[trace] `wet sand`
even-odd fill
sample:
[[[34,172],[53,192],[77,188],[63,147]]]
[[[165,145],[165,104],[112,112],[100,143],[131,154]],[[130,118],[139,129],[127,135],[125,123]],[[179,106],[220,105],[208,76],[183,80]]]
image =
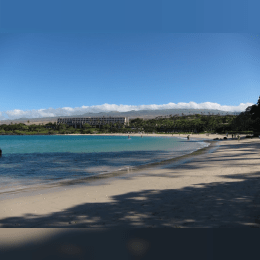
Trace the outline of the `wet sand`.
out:
[[[222,137],[221,141],[216,141],[216,147],[210,146],[206,152],[199,152],[178,160],[168,162],[110,177],[94,180],[86,184],[77,186],[73,185],[67,185],[53,189],[41,189],[34,191],[23,192],[18,196],[11,197],[0,201],[0,227],[5,228],[11,227],[36,228],[53,228],[57,227],[70,228],[92,228],[139,227],[158,228],[163,227],[182,228],[203,227],[207,228],[232,227],[259,227],[260,219],[260,139],[223,140],[223,136],[211,135],[198,135],[202,139],[212,140],[217,137]],[[4,228],[1,236],[8,232]],[[191,139],[196,137],[192,134]]]

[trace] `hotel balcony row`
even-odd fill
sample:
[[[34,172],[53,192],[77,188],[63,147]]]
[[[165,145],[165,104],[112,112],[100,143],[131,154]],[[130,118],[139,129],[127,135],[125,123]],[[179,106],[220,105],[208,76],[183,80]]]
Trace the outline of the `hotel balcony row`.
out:
[[[81,127],[85,124],[88,124],[92,126],[97,126],[109,124],[126,124],[126,118],[124,117],[107,117],[109,118],[101,117],[95,117],[91,118],[58,118],[57,123],[58,124],[66,124],[72,126],[79,127],[77,126]]]

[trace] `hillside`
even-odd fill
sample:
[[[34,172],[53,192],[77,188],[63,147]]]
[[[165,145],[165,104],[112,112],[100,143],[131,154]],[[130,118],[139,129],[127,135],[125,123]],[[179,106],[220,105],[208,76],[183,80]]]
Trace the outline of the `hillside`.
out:
[[[65,116],[59,116],[63,118],[78,117],[110,117],[108,116],[115,117],[122,117],[137,118],[139,117],[145,119],[149,119],[158,117],[163,116],[163,117],[173,115],[182,115],[182,114],[186,115],[199,114],[208,115],[209,113],[213,115],[219,114],[222,115],[237,115],[241,112],[230,112],[217,110],[203,109],[165,109],[161,110],[140,110],[138,111],[134,110],[126,112],[111,111],[109,112],[90,113],[86,113],[81,115]],[[0,124],[21,123],[28,124],[28,120],[30,121],[29,124],[45,124],[49,122],[55,123],[58,117],[49,117],[45,118],[24,118],[9,120],[0,120]]]

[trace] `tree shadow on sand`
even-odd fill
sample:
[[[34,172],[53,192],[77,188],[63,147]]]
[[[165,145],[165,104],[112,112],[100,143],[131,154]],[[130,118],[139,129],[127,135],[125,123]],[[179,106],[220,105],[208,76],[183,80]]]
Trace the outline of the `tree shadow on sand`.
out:
[[[122,227],[126,228],[135,227],[154,227],[158,228],[167,227],[249,227],[258,226],[260,214],[259,204],[260,200],[260,192],[259,188],[260,172],[256,172],[252,174],[239,174],[225,177],[232,179],[232,182],[217,183],[201,183],[192,187],[186,187],[182,189],[152,190],[145,190],[138,192],[132,192],[112,197],[113,202],[89,203],[80,204],[80,205],[47,215],[32,215],[28,214],[21,217],[10,217],[0,220],[1,227],[34,227],[55,228],[53,227],[80,228],[107,228]]]
[[[240,157],[244,155],[249,156],[250,154],[254,157],[247,158],[253,165],[255,160],[255,154],[259,152],[256,145],[252,144],[237,144],[243,149],[237,156],[224,156],[221,160],[212,153],[210,158],[211,162],[227,164],[240,169],[240,173],[220,176],[226,178],[225,182],[201,183],[180,189],[150,190],[144,190],[137,192],[130,192],[112,197],[112,202],[83,203],[59,212],[55,212],[48,215],[25,215],[21,217],[8,217],[0,221],[1,227],[42,228],[49,228],[60,227],[69,228],[64,231],[63,229],[55,230],[56,234],[48,238],[41,243],[28,243],[2,251],[2,256],[11,256],[19,257],[26,254],[27,259],[64,259],[84,259],[87,255],[89,259],[105,257],[110,253],[119,259],[160,259],[164,253],[167,258],[173,251],[174,244],[174,254],[180,250],[182,257],[190,252],[200,254],[204,251],[209,240],[216,243],[219,239],[212,240],[216,233],[210,239],[207,235],[209,230],[200,230],[195,233],[184,234],[175,229],[165,229],[168,227],[173,228],[182,227],[190,228],[194,227],[237,228],[259,227],[260,219],[260,171],[247,172],[246,168],[241,168],[243,161]],[[204,166],[209,166],[203,154],[190,160],[185,164],[168,164],[162,167],[170,172],[166,174],[160,174],[160,178],[170,178],[179,177],[183,168],[203,170]],[[225,230],[225,236],[218,237],[223,243],[223,247],[232,247],[232,257],[235,251],[241,253],[241,249],[245,247],[245,243],[252,234],[241,236],[241,231],[230,239]],[[214,254],[210,250],[210,256],[215,255],[215,259],[222,257],[223,252],[216,246]],[[151,229],[142,229],[148,227],[156,228],[156,237]],[[249,242],[257,249],[256,243],[258,239]],[[253,254],[250,250],[245,250],[244,255]],[[125,174],[124,178],[132,179]],[[88,231],[87,237],[83,232]],[[175,230],[174,234],[169,230]],[[105,228],[100,230],[94,228]]]
[[[198,227],[249,227],[258,226],[258,221],[260,224],[260,211],[259,207],[260,197],[260,171],[247,173],[246,168],[241,174],[241,166],[243,166],[243,161],[240,157],[246,155],[247,160],[256,160],[255,158],[247,158],[250,154],[260,153],[257,149],[257,144],[253,143],[245,144],[240,143],[232,147],[232,149],[240,148],[244,147],[245,151],[240,152],[237,157],[231,157],[225,156],[221,159],[222,163],[240,169],[240,173],[222,176],[228,180],[226,182],[202,183],[180,189],[154,190],[144,190],[137,192],[131,192],[111,197],[113,202],[88,203],[80,204],[74,207],[47,215],[25,215],[21,217],[8,217],[0,221],[1,227],[59,227],[88,228],[97,227],[103,228],[126,227]],[[194,169],[202,169],[206,166],[209,166],[203,154],[199,156],[190,158],[191,163],[181,164],[169,164],[162,167],[169,170],[174,169],[172,173],[157,175],[163,178],[168,178],[179,177],[183,168]],[[210,163],[219,161],[219,156],[214,157],[214,152],[211,154],[207,154],[210,158]],[[219,149],[231,149],[224,145]],[[126,175],[122,178],[130,179],[132,178]]]

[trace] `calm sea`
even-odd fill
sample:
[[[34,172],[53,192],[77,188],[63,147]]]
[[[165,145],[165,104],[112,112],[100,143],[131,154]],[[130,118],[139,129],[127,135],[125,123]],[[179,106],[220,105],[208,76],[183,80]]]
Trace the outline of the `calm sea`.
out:
[[[140,137],[131,137],[129,140],[127,136],[70,136],[54,135],[52,136],[0,136],[0,144],[3,154],[0,158],[0,192],[14,191],[25,188],[32,185],[49,184],[67,180],[81,179],[86,177],[118,170],[129,167],[152,163],[180,156],[204,147],[209,145],[203,142],[172,137],[150,137],[146,136]]]

